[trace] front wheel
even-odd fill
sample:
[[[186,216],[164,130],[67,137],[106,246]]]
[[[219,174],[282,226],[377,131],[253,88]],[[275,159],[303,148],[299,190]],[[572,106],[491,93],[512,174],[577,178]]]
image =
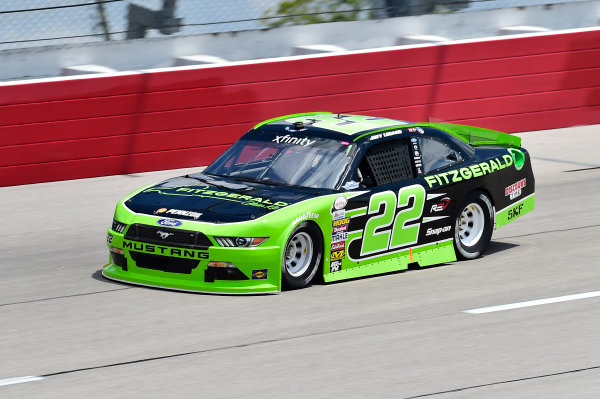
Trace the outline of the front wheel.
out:
[[[454,244],[457,255],[460,259],[474,259],[480,256],[487,248],[491,239],[493,228],[493,208],[490,200],[486,194],[479,192],[473,192],[467,196],[459,208],[456,217],[454,229]]]
[[[323,245],[318,229],[307,222],[302,222],[292,233],[286,244],[282,262],[282,282],[284,287],[290,289],[303,288],[311,282],[317,271],[321,262]]]

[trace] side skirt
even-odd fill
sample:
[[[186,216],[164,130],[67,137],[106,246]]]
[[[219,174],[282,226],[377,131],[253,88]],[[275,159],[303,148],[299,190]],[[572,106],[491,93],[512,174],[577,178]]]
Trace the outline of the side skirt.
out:
[[[406,250],[398,253],[394,258],[377,261],[356,262],[357,266],[330,273],[324,274],[324,281],[329,282],[385,273],[407,269],[409,264],[417,262],[421,267],[426,266],[455,261],[457,260],[453,244],[453,239],[448,239],[436,243]]]

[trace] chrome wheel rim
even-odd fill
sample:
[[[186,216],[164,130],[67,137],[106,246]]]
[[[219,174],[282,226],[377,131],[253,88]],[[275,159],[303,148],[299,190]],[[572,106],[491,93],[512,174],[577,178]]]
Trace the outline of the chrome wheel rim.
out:
[[[285,266],[288,274],[294,277],[298,277],[308,270],[313,256],[313,243],[311,238],[306,232],[300,232],[293,236],[293,237],[287,244],[285,255]]]
[[[471,203],[464,208],[457,221],[457,230],[460,241],[463,246],[470,247],[478,243],[483,233],[485,222],[485,218],[483,210],[477,203]]]

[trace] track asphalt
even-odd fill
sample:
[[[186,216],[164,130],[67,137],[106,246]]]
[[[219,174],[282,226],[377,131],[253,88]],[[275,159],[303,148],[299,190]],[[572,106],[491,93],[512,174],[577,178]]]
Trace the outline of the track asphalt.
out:
[[[0,398],[403,398],[600,398],[600,154],[600,126],[581,126],[567,129],[522,133],[523,145],[532,154],[536,183],[536,211],[495,232],[490,248],[482,259],[313,287],[277,295],[237,297],[181,293],[114,283],[99,276],[107,259],[105,236],[116,202],[134,188],[195,169],[177,170],[0,188],[1,223],[0,240]]]

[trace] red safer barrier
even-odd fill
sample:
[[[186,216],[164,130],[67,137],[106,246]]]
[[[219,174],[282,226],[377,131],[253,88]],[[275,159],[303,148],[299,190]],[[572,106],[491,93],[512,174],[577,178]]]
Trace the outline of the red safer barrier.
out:
[[[600,28],[523,37],[498,38],[425,46],[364,51],[335,55],[240,63],[236,64],[95,77],[83,77],[0,84],[0,186],[206,165],[215,158],[244,132],[259,121],[284,114],[312,111],[356,113],[415,121],[439,120],[485,127],[508,132],[526,131],[600,123]]]

